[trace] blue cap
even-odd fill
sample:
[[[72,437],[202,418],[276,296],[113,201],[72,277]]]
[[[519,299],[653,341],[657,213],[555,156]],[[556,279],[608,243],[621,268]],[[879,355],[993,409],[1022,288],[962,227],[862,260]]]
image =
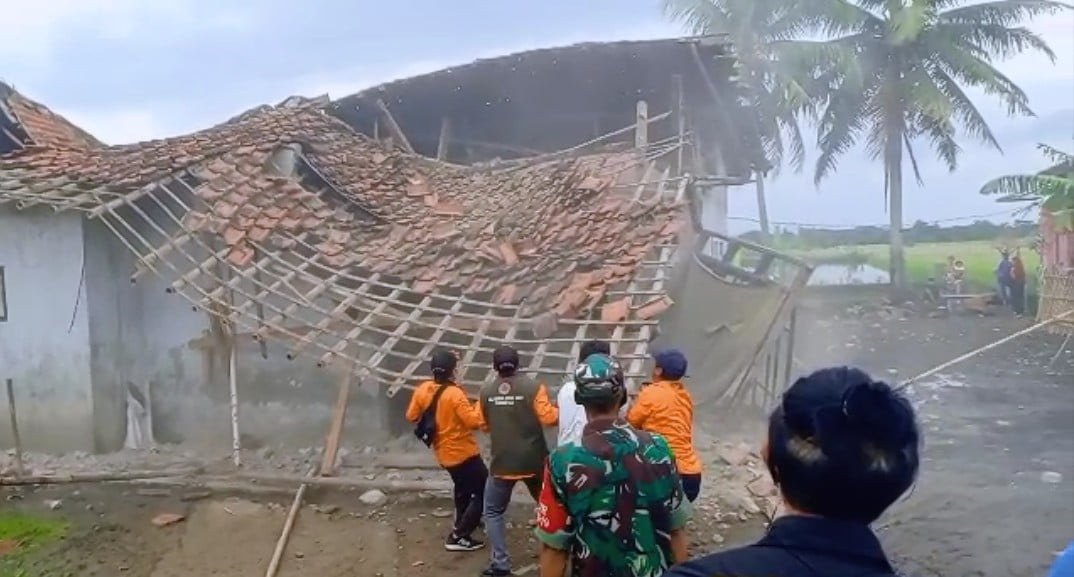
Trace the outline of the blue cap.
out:
[[[688,364],[685,355],[677,349],[667,349],[655,353],[653,356],[656,367],[660,368],[662,372],[667,378],[676,380],[685,376],[687,371]]]

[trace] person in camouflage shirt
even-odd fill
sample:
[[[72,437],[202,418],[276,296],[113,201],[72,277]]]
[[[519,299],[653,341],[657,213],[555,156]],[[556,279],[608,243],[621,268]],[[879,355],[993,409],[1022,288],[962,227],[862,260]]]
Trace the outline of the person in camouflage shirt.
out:
[[[616,362],[606,355],[592,355],[575,372],[576,401],[586,409],[588,420],[580,442],[558,448],[549,458],[538,507],[536,535],[542,543],[540,577],[564,577],[569,563],[572,577],[660,577],[672,564],[687,560],[685,529],[691,507],[685,497],[670,448],[660,435],[635,429],[617,416],[626,399],[626,390],[622,370]]]

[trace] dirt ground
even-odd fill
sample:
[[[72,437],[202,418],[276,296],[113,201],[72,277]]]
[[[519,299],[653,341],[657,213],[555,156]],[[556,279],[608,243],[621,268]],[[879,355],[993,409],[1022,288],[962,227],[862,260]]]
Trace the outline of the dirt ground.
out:
[[[908,575],[1029,577],[1043,575],[1057,554],[1074,536],[1074,344],[1050,368],[1046,367],[1062,342],[1062,336],[1039,333],[1022,337],[909,388],[926,431],[924,469],[915,490],[877,525],[886,548]],[[812,337],[798,339],[799,356],[805,366],[854,363],[894,382],[911,376],[1028,326],[1034,322],[1002,313],[987,318],[977,315],[930,318],[926,316],[854,312],[834,321],[828,312],[815,311],[800,318]]]
[[[1021,339],[910,388],[926,429],[925,468],[916,490],[877,525],[886,547],[907,575],[978,575],[1039,576],[1074,533],[1074,353],[1063,355],[1051,370],[1045,366],[1062,339],[1040,335]],[[116,484],[4,490],[6,501],[0,509],[17,509],[70,520],[69,537],[28,557],[14,577],[84,577],[124,575],[135,577],[239,577],[263,575],[285,519],[289,498],[264,499]],[[487,551],[465,554],[445,552],[441,546],[452,520],[446,495],[433,493],[391,495],[379,506],[362,505],[356,493],[310,491],[285,555],[279,576],[476,576],[487,562]],[[837,363],[857,364],[895,382],[1030,324],[1010,316],[930,318],[926,315],[854,310],[846,312],[804,311],[798,322],[808,336],[797,340],[800,368]],[[764,530],[758,503],[744,488],[751,479],[763,476],[763,467],[730,438],[720,427],[699,416],[699,426],[706,430],[698,442],[708,466],[702,497],[691,526],[693,551],[698,554],[752,540]],[[532,501],[520,490],[510,514],[509,538],[516,568],[535,576],[536,545],[531,532]],[[159,528],[151,521],[163,512],[184,515],[183,521]]]
[[[66,519],[73,527],[67,539],[30,556],[11,577],[109,577],[120,575],[143,577],[240,577],[264,575],[290,506],[282,501],[219,496],[194,500],[202,493],[181,490],[137,489],[127,486],[92,485],[73,491],[67,488],[9,491],[7,507]],[[312,575],[327,577],[463,576],[478,575],[487,563],[487,552],[449,553],[441,547],[451,524],[450,501],[438,495],[410,495],[391,498],[380,506],[363,506],[354,494],[314,494],[300,513],[278,573],[282,577]],[[698,554],[720,543],[744,543],[760,531],[762,521],[755,516],[721,515],[715,506],[703,505],[692,525]],[[530,524],[534,502],[520,492],[510,512],[509,537],[516,570],[535,575],[537,545]],[[152,520],[163,513],[183,515],[183,521],[157,528]],[[48,508],[56,499],[62,502],[55,511]]]

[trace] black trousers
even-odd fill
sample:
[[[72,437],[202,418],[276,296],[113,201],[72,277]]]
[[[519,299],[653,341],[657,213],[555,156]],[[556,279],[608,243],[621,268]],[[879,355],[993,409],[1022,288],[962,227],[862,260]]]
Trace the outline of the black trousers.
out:
[[[680,474],[683,490],[688,501],[692,503],[699,497],[702,476],[700,474]]]
[[[1010,293],[1011,305],[1015,313],[1020,314],[1024,314],[1025,302],[1025,282],[1013,282],[1009,285]]]
[[[488,475],[488,471],[480,455],[476,455],[459,464],[451,467],[446,468],[452,480],[454,488],[455,522],[453,533],[460,537],[468,537],[479,525],[482,517],[485,486]]]

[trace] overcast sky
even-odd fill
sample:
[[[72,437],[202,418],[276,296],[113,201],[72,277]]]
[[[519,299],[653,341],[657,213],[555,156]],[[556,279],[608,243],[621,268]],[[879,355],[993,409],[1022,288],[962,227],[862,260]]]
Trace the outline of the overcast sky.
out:
[[[0,49],[0,77],[24,93],[47,104],[108,143],[122,143],[189,132],[223,120],[256,105],[276,102],[292,94],[342,96],[374,84],[498,54],[577,42],[676,36],[680,28],[663,20],[656,0],[395,0],[391,2],[360,0],[120,0],[1,0],[4,15],[18,14],[17,25],[5,26]],[[953,175],[922,152],[926,184],[920,189],[910,182],[906,202],[907,220],[935,220],[994,213],[1005,208],[975,194],[981,183],[993,174],[1044,167],[1033,146],[1039,140],[1067,150],[1074,149],[1074,12],[1037,21],[1031,26],[1048,40],[1060,58],[1054,65],[1040,55],[1018,57],[1003,67],[1029,93],[1037,119],[1008,119],[995,103],[980,97],[1006,151],[1005,156],[967,143],[961,169]],[[814,188],[810,175],[786,175],[771,185],[770,210],[772,220],[825,224],[868,224],[886,222],[882,199],[882,170],[860,152],[851,152],[834,178]],[[733,215],[749,218],[756,215],[751,187],[732,196]]]

